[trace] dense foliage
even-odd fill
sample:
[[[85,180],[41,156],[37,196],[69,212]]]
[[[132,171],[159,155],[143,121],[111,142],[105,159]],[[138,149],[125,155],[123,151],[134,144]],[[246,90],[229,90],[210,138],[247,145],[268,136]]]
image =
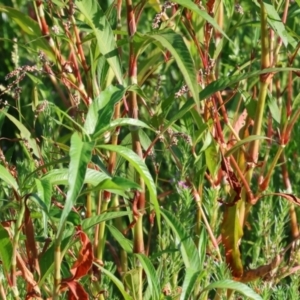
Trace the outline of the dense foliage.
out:
[[[180,0],[163,2],[158,0],[54,0],[44,1],[4,0],[0,6],[0,50],[2,55],[0,73],[0,273],[0,294],[2,299],[288,299],[299,299],[299,227],[299,147],[299,57],[299,1],[284,1]]]

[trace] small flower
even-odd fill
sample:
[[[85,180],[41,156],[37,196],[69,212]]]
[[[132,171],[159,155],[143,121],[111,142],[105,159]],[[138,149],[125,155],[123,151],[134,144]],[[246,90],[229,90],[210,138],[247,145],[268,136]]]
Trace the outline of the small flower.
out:
[[[179,181],[178,184],[179,187],[183,189],[188,189],[189,187],[185,181]]]
[[[58,35],[59,33],[59,27],[56,25],[55,24],[52,28],[53,32]]]
[[[234,7],[236,12],[242,15],[244,14],[244,12],[242,7],[238,2],[237,5],[236,3]]]
[[[178,98],[182,96],[189,91],[188,87],[189,86],[185,85],[176,93],[175,94],[175,98]]]

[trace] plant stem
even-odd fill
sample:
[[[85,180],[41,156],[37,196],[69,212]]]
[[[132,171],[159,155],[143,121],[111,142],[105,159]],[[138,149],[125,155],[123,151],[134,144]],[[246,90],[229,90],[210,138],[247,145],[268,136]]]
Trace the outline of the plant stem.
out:
[[[11,264],[11,275],[12,289],[14,296],[15,299],[19,299],[19,293],[17,285],[16,269],[17,261],[17,250],[18,252],[20,234],[23,220],[25,211],[25,200],[20,200],[19,199],[20,209],[18,213],[18,216],[15,227],[15,231],[13,240],[13,244]]]
[[[61,273],[61,263],[63,255],[62,256],[61,249],[61,243],[65,226],[65,221],[64,224],[63,224],[59,234],[55,239],[54,244],[54,276],[53,295],[53,300],[59,300],[60,298],[59,294],[60,294]]]

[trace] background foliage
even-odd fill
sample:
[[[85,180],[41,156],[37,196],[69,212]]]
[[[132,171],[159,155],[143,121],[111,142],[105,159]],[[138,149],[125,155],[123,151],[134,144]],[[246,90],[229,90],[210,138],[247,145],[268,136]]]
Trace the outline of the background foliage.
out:
[[[42,1],[4,0],[0,6],[0,50],[2,54],[0,73],[1,106],[0,115],[0,239],[0,295],[4,299],[299,299],[299,254],[298,250],[299,186],[299,89],[299,18],[300,1],[201,1],[181,0],[171,1],[148,0],[134,1],[58,0]]]

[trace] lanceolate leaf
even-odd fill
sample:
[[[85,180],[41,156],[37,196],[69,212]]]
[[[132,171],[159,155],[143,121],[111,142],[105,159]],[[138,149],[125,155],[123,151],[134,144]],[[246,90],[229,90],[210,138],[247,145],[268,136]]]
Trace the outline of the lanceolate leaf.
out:
[[[52,191],[52,187],[51,183],[47,180],[46,179],[38,180],[40,179],[35,179],[35,181],[37,189],[37,197],[33,196],[32,198],[39,203],[39,204],[42,208],[43,222],[44,227],[43,229],[45,238],[48,234],[48,223],[47,225],[48,218],[48,214],[50,210],[51,202]]]
[[[125,126],[132,126],[136,127],[145,128],[151,129],[147,124],[137,119],[127,118],[121,118],[111,121],[108,125],[104,127],[93,136],[95,138],[100,135],[107,131],[120,126],[120,127]]]
[[[0,241],[1,239],[0,248],[0,256],[5,273],[9,274],[11,263],[11,258],[13,250],[12,244],[8,233],[2,225],[0,223]]]
[[[160,292],[161,288],[160,286],[160,282],[159,278],[158,278],[154,267],[149,259],[149,258],[142,254],[136,254],[146,274],[147,278],[147,283],[149,286],[149,287],[152,297],[151,299],[155,300],[159,300],[160,298]]]
[[[2,180],[16,191],[18,191],[19,188],[17,183],[15,179],[10,173],[4,166],[0,165],[0,176],[1,180]]]
[[[46,180],[47,180],[53,185],[67,185],[68,183],[68,176],[69,172],[68,169],[54,169],[50,171],[42,178]],[[102,172],[97,171],[92,169],[87,169],[86,172],[84,182],[92,185],[95,186],[99,184],[103,181],[107,179],[108,179],[112,178]]]
[[[201,291],[202,292],[212,289],[229,289],[237,291],[247,297],[247,299],[258,300],[262,300],[262,298],[246,285],[242,283],[235,281],[227,279],[228,280],[224,280],[212,283]]]
[[[96,98],[90,106],[87,114],[85,123],[84,127],[88,134],[93,134],[97,131],[101,130],[104,127],[109,125],[114,107],[115,104],[122,99],[126,91],[126,89],[122,87],[118,86],[110,86],[103,91],[102,91],[100,95]],[[103,120],[103,116],[101,119],[101,115],[104,116],[105,120]]]
[[[226,76],[228,77],[221,78],[215,81],[210,84],[200,92],[199,96],[201,101],[209,97],[213,94],[218,91],[224,90],[228,87],[232,86],[240,82],[240,81],[254,77],[259,77],[259,75],[269,73],[274,73],[288,71],[299,71],[299,69],[295,68],[272,68],[268,69],[258,70],[251,72],[247,72],[243,74],[231,76]]]
[[[264,136],[252,135],[238,142],[231,148],[225,153],[225,156],[229,156],[239,149],[242,146],[247,143],[250,143],[251,141],[264,139],[269,140],[269,138]]]
[[[188,49],[182,37],[177,33],[173,31],[168,29],[169,30],[163,30],[153,34],[148,34],[149,37],[157,41],[170,52],[173,56],[177,64],[193,97],[195,102],[197,103],[199,102],[198,87],[196,74],[196,70],[192,59]]]
[[[279,15],[274,6],[270,4],[266,1],[263,1],[263,5],[264,5],[268,15],[268,23],[281,39],[286,48],[289,42],[293,47],[297,47],[297,43],[287,31]]]
[[[200,9],[195,3],[190,0],[173,0],[172,2],[180,4],[180,5],[189,9],[197,14],[204,19],[214,27],[221,33],[229,40],[230,40],[229,38],[218,24],[207,12]]]
[[[123,249],[128,253],[132,253],[133,251],[133,244],[130,240],[125,237],[123,233],[122,233],[115,227],[111,225],[107,225],[106,223],[106,226],[109,230],[112,235]]]
[[[11,20],[17,24],[22,30],[24,32],[30,36],[32,40],[30,43],[35,51],[36,51],[37,47],[38,47],[44,50],[43,51],[47,52],[47,55],[52,56],[52,52],[50,48],[50,47],[45,40],[41,35],[40,27],[39,27],[38,23],[26,14],[22,13],[19,9],[15,9],[11,7],[0,5],[0,12],[7,14]],[[28,46],[27,44],[27,48],[29,48]]]
[[[124,300],[133,300],[133,299],[126,291],[124,286],[122,282],[110,272],[107,270],[100,266],[99,267],[104,274],[113,281],[113,282],[117,287],[121,293],[123,297]]]
[[[96,0],[76,0],[75,3],[77,7],[84,16],[87,24],[88,24],[94,33],[97,40],[98,46],[101,54],[105,56],[108,62],[113,70],[118,81],[121,85],[123,83],[122,72],[119,58],[115,40],[113,32],[107,19],[100,6]]]
[[[181,297],[180,295],[180,300],[188,300],[192,293],[195,287],[198,278],[202,271],[196,270],[193,268],[187,268],[182,288]]]
[[[195,106],[193,99],[189,98],[186,102],[180,109],[168,122],[164,127],[164,128],[161,134],[162,134],[178,120],[181,118]]]
[[[192,239],[182,226],[182,225],[169,211],[165,210],[161,210],[161,213],[165,220],[172,230],[178,240],[180,252],[181,252],[182,258],[186,268],[193,268],[196,270],[200,270],[201,268],[200,261],[196,247]]]
[[[102,222],[105,222],[112,219],[116,218],[120,218],[124,216],[127,216],[131,214],[131,212],[125,211],[115,211],[111,212],[105,212],[100,215],[99,215],[84,219],[82,222],[82,229],[85,231]]]
[[[72,136],[71,140],[70,155],[70,160],[68,180],[68,189],[67,196],[62,214],[58,228],[57,236],[61,235],[61,231],[68,215],[74,205],[83,185],[88,163],[90,162],[92,154],[93,144],[87,142],[83,142],[81,138],[76,131]]]
[[[159,204],[157,198],[156,187],[152,177],[146,165],[142,159],[135,153],[132,150],[122,146],[106,145],[102,145],[97,147],[108,150],[114,152],[118,153],[118,154],[126,159],[136,170],[141,176],[145,182],[146,185],[149,191],[150,197],[151,202],[155,210],[158,225],[160,228],[160,211]]]
[[[34,155],[39,158],[40,156],[39,149],[35,139],[33,139],[29,130],[18,120],[14,117],[8,113],[3,112],[6,116],[8,118],[12,121],[19,130],[20,132],[21,137],[27,141],[29,146],[32,150]]]

